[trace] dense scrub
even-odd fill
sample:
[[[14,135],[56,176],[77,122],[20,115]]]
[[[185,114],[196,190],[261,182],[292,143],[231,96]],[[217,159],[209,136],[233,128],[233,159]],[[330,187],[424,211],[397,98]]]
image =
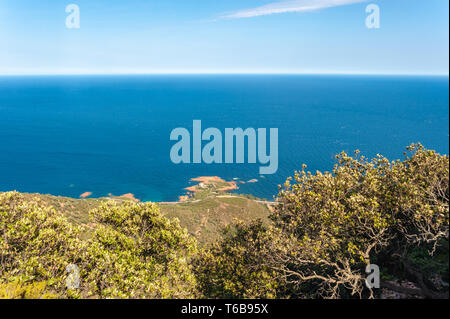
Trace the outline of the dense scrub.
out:
[[[83,229],[68,222],[65,216],[41,203],[39,198],[31,200],[16,192],[0,194],[0,298],[191,298],[362,298],[379,297],[381,289],[368,289],[365,284],[367,264],[376,264],[381,270],[381,285],[412,297],[448,298],[449,172],[449,158],[425,149],[420,145],[411,145],[402,161],[391,162],[381,155],[370,161],[357,153],[353,157],[341,152],[332,172],[307,172],[305,166],[281,187],[269,226],[266,222],[236,222],[225,229],[222,238],[206,248],[198,249],[195,239],[175,221],[162,216],[156,204],[106,201],[90,212],[90,238],[82,237]],[[403,280],[413,283],[415,287],[405,287],[398,284]],[[68,283],[78,281],[79,289],[67,288]],[[73,265],[79,269],[79,275],[73,273]]]
[[[281,291],[279,288],[279,280],[275,277],[276,272],[265,262],[266,250],[273,239],[273,234],[267,231],[262,222],[256,221],[249,224],[245,224],[241,222],[237,222],[231,226],[227,227],[224,232],[224,238],[207,249],[202,251],[196,259],[196,271],[200,289],[207,298],[263,298],[267,299],[281,297]]]
[[[91,212],[92,220],[96,225],[94,235],[87,241],[80,240],[81,228],[72,226],[66,219],[51,208],[43,207],[36,201],[23,201],[22,195],[14,192],[0,194],[0,273],[1,295],[12,296],[10,294],[27,297],[27,293],[12,293],[12,288],[25,287],[38,282],[42,284],[48,294],[55,294],[60,297],[141,298],[179,298],[195,296],[196,290],[195,278],[188,263],[190,256],[196,249],[195,240],[187,235],[186,231],[180,228],[178,224],[163,217],[155,204],[137,204],[129,202],[118,204],[112,202],[106,203]],[[67,289],[67,280],[68,276],[76,276],[75,280],[80,281],[79,289]],[[79,274],[67,272],[69,265],[75,265],[79,270]]]
[[[236,230],[215,246],[199,261],[200,287],[207,296],[218,297],[221,291],[225,297],[250,297],[259,298],[275,296],[289,298],[361,298],[376,297],[380,289],[366,289],[366,265],[377,264],[382,274],[382,285],[392,290],[419,297],[436,298],[448,298],[448,274],[449,194],[449,158],[425,149],[420,145],[412,145],[402,161],[391,162],[381,155],[370,161],[356,153],[354,158],[342,152],[337,158],[337,163],[332,172],[307,173],[305,166],[284,184],[278,196],[278,205],[272,216],[273,227],[267,228],[236,224]],[[415,284],[416,288],[401,287],[394,279],[407,280]],[[260,274],[261,278],[255,277],[255,273]]]

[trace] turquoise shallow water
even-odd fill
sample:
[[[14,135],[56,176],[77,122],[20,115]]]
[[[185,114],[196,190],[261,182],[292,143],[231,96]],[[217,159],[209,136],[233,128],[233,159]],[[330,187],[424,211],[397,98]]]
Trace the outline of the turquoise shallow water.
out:
[[[239,192],[251,194],[270,199],[277,193],[277,185],[281,183],[305,162],[311,170],[330,170],[334,163],[333,156],[342,150],[350,152],[359,148],[365,155],[373,156],[379,153],[394,159],[401,157],[405,147],[412,142],[421,142],[427,147],[448,155],[449,143],[449,77],[313,76],[206,76],[83,76],[21,77],[0,77],[0,191],[12,190],[78,197],[81,193],[89,191],[95,196],[130,193],[143,200],[167,201],[176,199],[189,184],[189,179],[196,176],[217,175],[226,179],[239,178],[245,181],[256,178],[259,182],[242,184]],[[169,153],[173,143],[169,139],[170,132],[177,127],[192,129],[193,119],[202,120],[203,127],[215,127],[219,129],[242,127],[266,128],[275,127],[279,128],[279,168],[277,174],[259,177],[259,164],[191,164],[175,165],[170,160]]]

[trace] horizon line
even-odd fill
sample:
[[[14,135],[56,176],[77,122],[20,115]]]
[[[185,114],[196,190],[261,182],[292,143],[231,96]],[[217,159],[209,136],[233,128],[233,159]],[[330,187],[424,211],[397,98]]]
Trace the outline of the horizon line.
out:
[[[0,76],[4,77],[9,76],[108,76],[114,76],[149,75],[349,75],[372,76],[444,76],[449,77],[449,73],[433,73],[397,72],[328,72],[300,72],[278,71],[166,71],[162,72],[51,72],[23,73],[0,73]]]

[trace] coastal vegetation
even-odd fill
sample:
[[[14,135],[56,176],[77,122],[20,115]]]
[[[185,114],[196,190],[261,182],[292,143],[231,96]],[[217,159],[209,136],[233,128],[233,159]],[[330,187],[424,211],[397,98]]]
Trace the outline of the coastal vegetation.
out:
[[[353,157],[343,152],[337,156],[335,165],[331,172],[309,172],[305,165],[281,186],[276,201],[272,203],[241,195],[226,193],[231,184],[220,179],[201,180],[202,185],[191,189],[193,193],[182,201],[174,203],[143,203],[124,197],[73,199],[40,194],[0,193],[0,298],[349,298],[448,298],[449,266],[449,157],[427,149],[419,144],[409,146],[403,160],[391,161],[380,155],[370,160],[356,152]],[[381,275],[381,288],[366,287],[366,265],[378,265]],[[76,265],[79,286],[68,285],[68,265]]]

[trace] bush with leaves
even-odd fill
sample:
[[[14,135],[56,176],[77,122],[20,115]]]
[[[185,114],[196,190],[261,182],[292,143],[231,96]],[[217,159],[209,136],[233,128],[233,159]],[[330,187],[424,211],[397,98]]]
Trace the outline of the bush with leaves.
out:
[[[23,284],[18,281],[9,282],[0,284],[0,299],[58,299],[58,296],[54,294],[47,291],[47,286],[46,282],[36,282]]]
[[[162,216],[157,205],[152,203],[137,203],[127,202],[119,204],[113,202],[109,202],[92,211],[92,217],[98,226],[87,248],[86,268],[88,272],[82,271],[84,282],[97,295],[104,297],[127,298],[187,298],[196,296],[196,280],[189,263],[192,255],[196,250],[196,241],[188,235],[186,230],[181,228],[177,221],[167,219]]]
[[[272,240],[272,236],[259,220],[246,225],[242,222],[236,221],[224,230],[223,240],[215,243],[208,249],[203,250],[196,260],[196,272],[199,284],[199,288],[205,297],[210,298],[243,298],[248,299],[261,298],[268,299],[280,297],[281,290],[275,272],[265,264],[264,259],[268,242]]]
[[[95,227],[92,238],[85,241],[80,239],[81,228],[72,226],[62,215],[40,202],[39,198],[25,201],[21,194],[14,192],[0,194],[0,283],[10,291],[12,283],[19,283],[20,287],[43,283],[49,293],[54,293],[61,297],[77,298],[81,297],[106,298],[184,298],[196,296],[196,282],[189,261],[196,248],[196,243],[178,223],[167,219],[161,215],[157,206],[151,203],[107,202],[91,212]],[[80,289],[67,289],[66,282],[68,275],[67,266],[73,264],[79,268]],[[26,298],[37,294],[23,293]]]
[[[204,256],[197,271],[200,275],[200,285],[207,296],[216,298],[227,297],[336,298],[363,298],[376,297],[377,291],[365,287],[366,271],[367,264],[378,264],[383,275],[382,285],[405,294],[433,298],[448,298],[448,288],[438,282],[448,279],[449,183],[449,158],[425,149],[420,145],[410,145],[403,161],[392,162],[380,155],[370,161],[356,152],[355,158],[341,152],[332,172],[307,172],[305,166],[284,184],[277,199],[278,203],[272,217],[273,225],[266,229],[261,227],[238,225],[236,234],[227,237],[210,249]],[[385,278],[407,279],[416,285],[417,289],[405,288]],[[428,280],[434,276],[436,280]]]
[[[16,192],[0,193],[0,283],[18,282],[24,285],[31,282],[43,282],[49,290],[63,295],[65,289],[65,269],[68,264],[80,262],[80,253],[84,248],[84,244],[78,237],[80,229],[69,224],[65,218],[52,209],[40,204],[38,197],[34,201],[24,200],[22,195]]]
[[[355,159],[342,152],[337,158],[338,162],[332,173],[311,173],[304,170],[295,174],[294,183],[289,178],[278,196],[279,204],[273,217],[276,226],[282,230],[286,245],[281,249],[272,246],[272,253],[267,256],[269,264],[285,274],[285,281],[298,287],[300,292],[306,286],[310,297],[373,297],[373,291],[365,288],[365,265],[375,263],[382,269],[389,271],[396,267],[407,278],[416,284],[418,289],[405,289],[392,283],[385,283],[390,289],[431,298],[449,297],[447,292],[426,280],[425,276],[408,257],[418,246],[426,249],[431,259],[441,243],[448,241],[449,223],[449,158],[425,149],[420,145],[411,145],[404,161],[391,162],[381,155],[370,161],[356,153]]]

